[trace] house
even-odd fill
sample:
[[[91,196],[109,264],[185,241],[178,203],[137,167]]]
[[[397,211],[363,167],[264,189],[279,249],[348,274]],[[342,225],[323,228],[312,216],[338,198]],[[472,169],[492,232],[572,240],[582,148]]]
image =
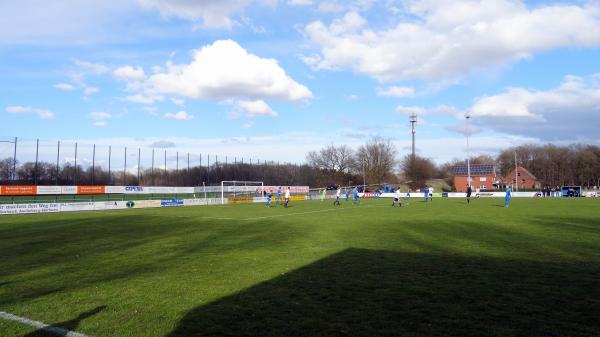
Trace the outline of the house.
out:
[[[516,188],[521,189],[534,189],[538,190],[541,188],[541,184],[538,180],[533,174],[523,167],[517,165],[517,168],[511,170],[507,175],[505,179],[506,184],[511,185],[514,190]]]
[[[470,164],[471,184],[473,189],[490,190],[495,190],[502,182],[502,177],[497,172],[495,164]],[[466,192],[468,183],[468,168],[466,164],[459,164],[453,167],[454,181],[454,185],[457,192]]]

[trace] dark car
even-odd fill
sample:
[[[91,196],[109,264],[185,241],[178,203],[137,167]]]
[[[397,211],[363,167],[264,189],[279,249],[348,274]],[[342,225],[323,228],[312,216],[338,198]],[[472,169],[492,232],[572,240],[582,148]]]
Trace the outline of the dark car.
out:
[[[326,189],[327,190],[336,190],[338,189],[338,185],[332,184],[331,184],[327,186]]]

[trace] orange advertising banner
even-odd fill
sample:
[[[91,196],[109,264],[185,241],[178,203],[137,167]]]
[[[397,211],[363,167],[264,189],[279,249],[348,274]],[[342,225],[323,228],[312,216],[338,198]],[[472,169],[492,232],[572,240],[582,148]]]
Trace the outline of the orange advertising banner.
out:
[[[77,186],[77,194],[104,194],[105,192],[105,186]]]
[[[35,195],[37,194],[37,190],[36,186],[11,185],[3,185],[5,186],[0,186],[0,195],[11,195],[15,196],[20,195]]]

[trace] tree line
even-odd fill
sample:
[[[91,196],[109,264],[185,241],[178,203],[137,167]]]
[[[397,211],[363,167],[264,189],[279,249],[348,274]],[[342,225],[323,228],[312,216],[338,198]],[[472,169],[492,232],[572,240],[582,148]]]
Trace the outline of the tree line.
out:
[[[57,167],[56,164],[41,161],[37,163],[32,162],[14,163],[12,158],[0,159],[0,184],[75,185],[121,185],[186,186],[217,185],[224,180],[262,181],[268,185],[307,185],[313,187],[323,187],[329,185],[368,185],[386,183],[396,184],[400,183],[407,184],[412,189],[422,188],[430,179],[442,179],[453,189],[452,168],[458,164],[465,164],[467,160],[455,159],[439,165],[427,157],[407,155],[401,156],[390,140],[374,138],[355,149],[345,145],[329,145],[306,154],[306,164],[280,164],[272,162],[248,163],[222,163],[174,170],[154,169],[140,169],[139,174],[130,170],[109,172],[101,166],[91,167],[75,166],[70,163]],[[505,177],[515,166],[515,153],[517,164],[529,170],[544,185],[580,185],[587,188],[600,185],[600,146],[576,144],[567,146],[545,145],[524,145],[505,149],[496,156],[482,155],[470,158],[471,164],[495,164],[500,174]]]
[[[412,189],[422,188],[430,179],[440,179],[445,181],[452,191],[454,189],[453,168],[458,164],[467,164],[466,159],[456,159],[438,165],[431,159],[416,155],[406,155],[398,158],[398,152],[389,141],[376,138],[354,150],[344,145],[339,146],[331,145],[317,151],[308,152],[307,164],[319,169],[324,173],[328,173],[329,180],[342,184],[352,179],[368,185],[386,182],[394,184],[401,183],[408,185]],[[566,146],[549,145],[523,145],[505,149],[496,156],[484,155],[470,157],[470,164],[495,164],[500,175],[505,178],[515,166],[515,153],[516,155],[516,165],[526,168],[544,185],[554,186],[561,185],[580,185],[586,188],[600,186],[600,147],[593,145],[578,144]]]

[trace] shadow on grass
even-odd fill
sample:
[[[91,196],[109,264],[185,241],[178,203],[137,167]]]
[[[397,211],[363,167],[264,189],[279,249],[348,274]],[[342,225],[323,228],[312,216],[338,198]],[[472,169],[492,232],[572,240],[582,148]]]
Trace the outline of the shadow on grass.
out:
[[[307,266],[190,311],[167,337],[212,336],[546,336],[596,336],[600,331],[600,323],[597,319],[600,308],[599,266],[562,263],[547,263],[446,255],[436,255],[360,249],[348,249]]]
[[[42,329],[37,330],[31,333],[26,334],[22,337],[45,337],[68,336],[73,336],[72,331],[76,330],[80,323],[83,320],[93,316],[106,309],[106,306],[100,306],[95,308],[88,311],[82,313],[73,319],[72,320],[56,323]]]
[[[223,253],[240,249],[256,249],[267,244],[284,244],[293,235],[303,234],[290,231],[273,236],[268,229],[271,223],[239,223],[228,226],[214,226],[210,220],[197,220],[193,218],[173,218],[166,215],[138,215],[132,220],[131,214],[119,213],[100,218],[87,219],[83,214],[69,222],[59,219],[48,220],[41,229],[26,227],[6,234],[7,240],[0,234],[0,306],[15,303],[22,303],[28,300],[91,285],[135,278],[145,274],[160,273],[169,268],[173,268],[173,260],[195,254],[217,251]],[[170,248],[167,252],[163,244],[168,244]],[[243,232],[238,229],[245,224]]]

